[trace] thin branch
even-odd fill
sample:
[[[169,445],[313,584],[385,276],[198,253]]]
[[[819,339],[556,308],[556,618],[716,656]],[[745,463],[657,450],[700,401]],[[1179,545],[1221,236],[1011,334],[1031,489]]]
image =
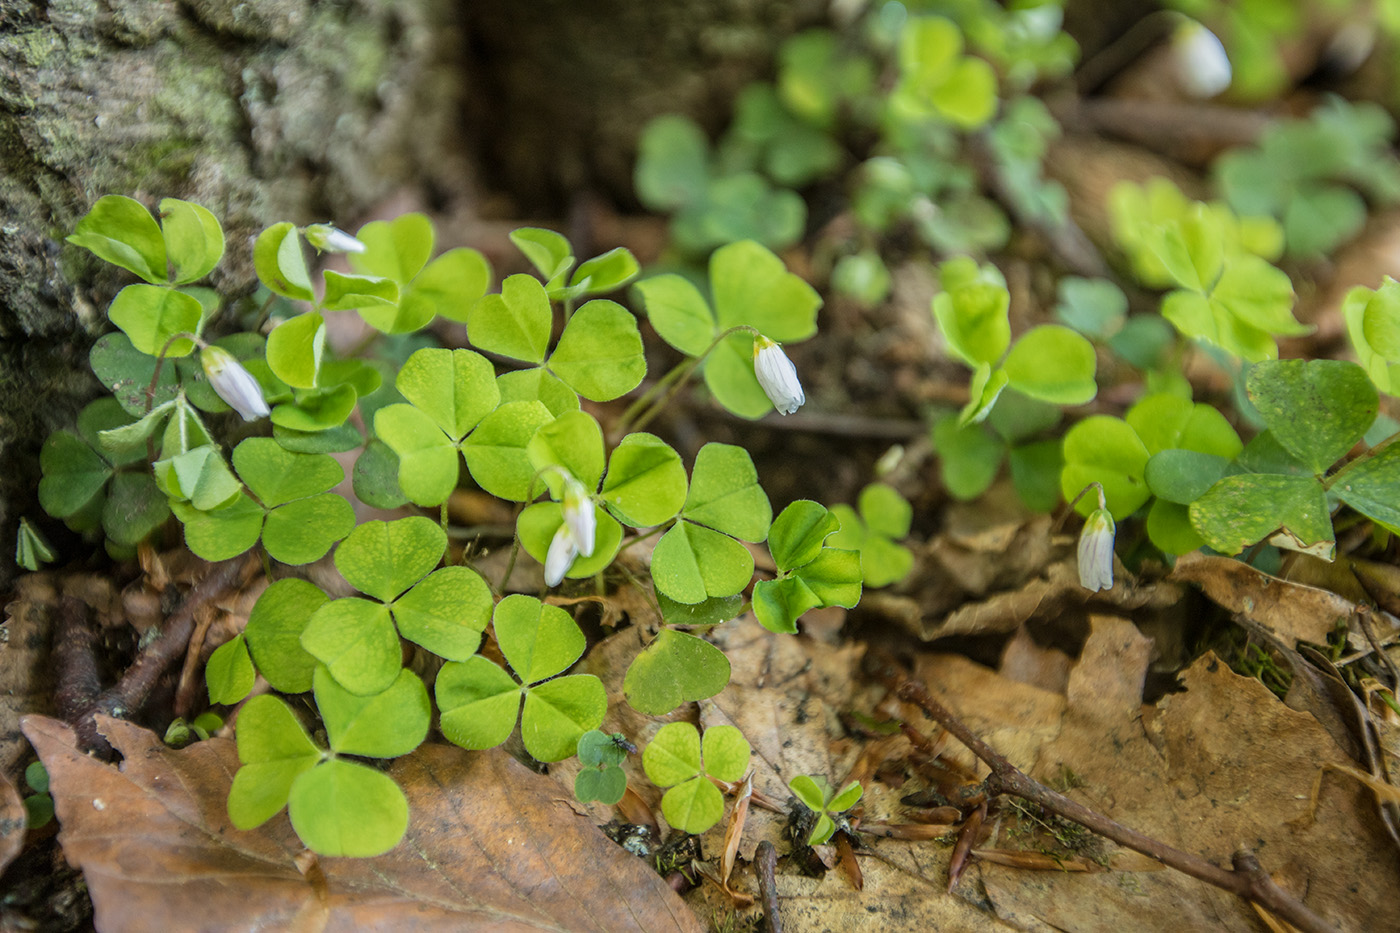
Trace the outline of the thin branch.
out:
[[[1047,811],[1079,824],[1117,843],[1154,859],[1169,867],[1230,892],[1259,905],[1304,933],[1335,933],[1335,929],[1301,902],[1276,885],[1249,851],[1241,850],[1234,854],[1234,870],[1224,869],[1201,858],[1146,836],[1100,814],[1032,779],[978,737],[943,705],[933,698],[921,682],[909,679],[898,689],[898,697],[915,704],[961,742],[992,770],[985,783],[989,795],[1007,794],[1036,803]]]
[[[768,933],[782,933],[782,929],[775,880],[775,872],[777,856],[776,849],[771,841],[765,840],[758,844],[754,861],[754,867],[763,907]]]

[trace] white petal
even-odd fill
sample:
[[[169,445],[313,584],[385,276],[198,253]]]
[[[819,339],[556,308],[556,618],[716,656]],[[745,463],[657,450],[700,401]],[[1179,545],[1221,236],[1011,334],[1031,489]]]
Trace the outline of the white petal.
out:
[[[552,538],[546,557],[544,568],[545,583],[549,587],[554,587],[560,584],[574,561],[578,553],[572,534],[567,523],[561,525]]]
[[[260,385],[248,370],[242,366],[232,354],[218,347],[210,346],[201,350],[201,362],[212,389],[247,422],[270,415],[270,410],[263,396]]]
[[[757,380],[777,411],[785,415],[795,412],[805,401],[805,394],[798,378],[795,366],[782,350],[780,346],[768,338],[760,336],[755,338],[754,351],[754,367]]]
[[[1178,77],[1184,90],[1192,96],[1203,99],[1213,98],[1230,87],[1232,79],[1232,70],[1229,58],[1219,38],[1201,24],[1191,21],[1181,26],[1175,37],[1174,48],[1176,56]]]

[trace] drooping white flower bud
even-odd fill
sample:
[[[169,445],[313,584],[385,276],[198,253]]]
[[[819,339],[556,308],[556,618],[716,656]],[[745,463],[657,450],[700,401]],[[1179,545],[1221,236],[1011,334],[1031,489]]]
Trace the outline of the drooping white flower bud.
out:
[[[212,389],[247,422],[270,415],[270,410],[263,396],[261,388],[254,376],[229,352],[217,346],[208,345],[201,349],[201,363]]]
[[[565,478],[562,506],[564,521],[571,532],[574,544],[579,554],[585,557],[590,557],[594,554],[596,535],[596,508],[586,488],[571,475]]]
[[[362,253],[366,251],[366,245],[351,235],[329,224],[312,224],[303,228],[303,233],[309,243],[319,251],[351,253]]]
[[[1107,509],[1101,507],[1092,512],[1085,522],[1078,543],[1078,569],[1081,586],[1094,592],[1113,588],[1114,544],[1116,529],[1112,516]]]
[[[561,583],[579,552],[567,521],[557,529],[550,543],[544,566],[544,577],[547,587],[555,587]]]
[[[755,375],[760,385],[778,412],[785,415],[795,412],[805,401],[805,396],[794,365],[777,343],[759,334],[754,340],[753,358]]]
[[[1232,67],[1225,49],[1219,38],[1203,25],[1193,20],[1186,20],[1175,32],[1172,38],[1172,50],[1175,58],[1177,75],[1181,88],[1191,96],[1201,99],[1213,98],[1229,88],[1232,80]]]

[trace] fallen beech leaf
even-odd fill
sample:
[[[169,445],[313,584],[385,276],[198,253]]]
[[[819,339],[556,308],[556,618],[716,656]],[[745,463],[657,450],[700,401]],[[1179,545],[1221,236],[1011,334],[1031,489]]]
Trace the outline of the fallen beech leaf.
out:
[[[1245,616],[1291,644],[1301,640],[1324,645],[1339,619],[1347,619],[1356,607],[1354,603],[1329,591],[1283,580],[1261,572],[1238,560],[1195,552],[1181,556],[1169,577],[1174,581],[1198,583],[1210,599],[1227,609]],[[1377,634],[1383,641],[1393,638],[1399,629],[1395,618],[1387,613],[1377,613]],[[1355,631],[1348,639],[1356,649],[1366,646],[1364,635]]]
[[[470,753],[450,746],[426,745],[396,762],[390,772],[407,793],[413,816],[405,841],[386,855],[368,859],[316,859],[307,855],[283,815],[248,833],[233,829],[224,806],[237,758],[233,741],[215,738],[174,752],[151,733],[125,721],[99,717],[99,726],[125,759],[119,769],[78,752],[72,730],[56,720],[30,715],[22,726],[48,769],[61,829],[59,840],[68,859],[82,868],[94,904],[96,928],[109,932],[188,928],[193,917],[205,928],[307,930],[576,930],[701,931],[701,925],[658,875],[611,843],[561,801],[557,785],[498,751]]]

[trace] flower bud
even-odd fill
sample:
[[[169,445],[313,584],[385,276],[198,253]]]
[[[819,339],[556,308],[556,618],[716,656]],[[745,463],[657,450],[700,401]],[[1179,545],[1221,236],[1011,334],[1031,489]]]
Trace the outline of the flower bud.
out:
[[[555,532],[548,549],[544,566],[544,577],[547,586],[552,588],[560,584],[579,553],[572,533],[568,524],[564,522]]]
[[[247,422],[270,415],[270,410],[262,394],[260,385],[250,372],[229,352],[219,347],[210,345],[201,349],[201,363],[211,386],[218,395]]]
[[[1092,512],[1085,522],[1078,543],[1078,569],[1081,586],[1093,592],[1109,589],[1113,587],[1114,543],[1116,530],[1114,521],[1107,509],[1101,507]]]
[[[760,385],[778,412],[785,415],[795,412],[805,401],[805,396],[794,365],[777,343],[759,334],[754,340],[753,358],[755,375]]]
[[[1183,91],[1199,100],[1213,98],[1229,88],[1232,81],[1232,67],[1228,56],[1219,38],[1202,24],[1189,19],[1178,27],[1172,39],[1178,80]]]
[[[564,521],[569,528],[576,548],[579,554],[585,557],[590,557],[594,554],[596,533],[596,508],[584,486],[570,475],[565,481],[562,506]]]
[[[313,224],[303,228],[303,233],[309,243],[319,251],[351,253],[362,253],[366,251],[366,245],[351,235],[329,224]]]

